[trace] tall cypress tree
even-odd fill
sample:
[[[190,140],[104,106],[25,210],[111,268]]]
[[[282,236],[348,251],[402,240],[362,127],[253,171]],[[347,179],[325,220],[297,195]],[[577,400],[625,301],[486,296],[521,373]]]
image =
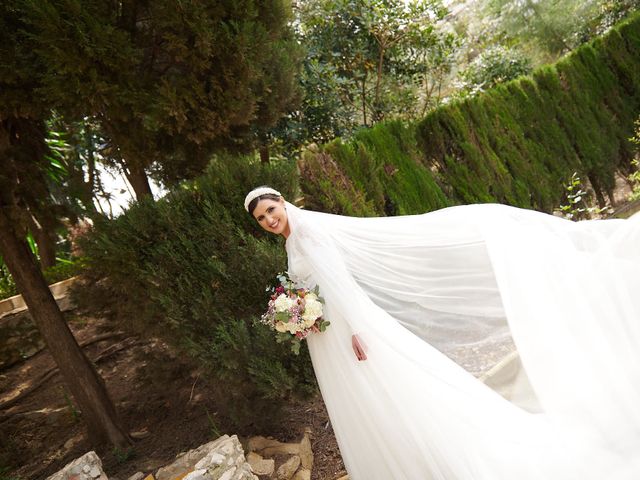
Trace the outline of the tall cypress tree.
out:
[[[109,443],[124,447],[131,441],[120,425],[113,405],[103,382],[76,342],[57,305],[28,246],[24,240],[30,215],[37,217],[51,208],[51,197],[45,177],[48,162],[45,157],[47,149],[45,120],[50,113],[50,106],[39,94],[42,65],[27,42],[28,29],[21,21],[20,12],[7,2],[0,2],[0,254],[14,279],[44,340],[77,404],[88,427],[89,435],[96,443]]]
[[[103,0],[18,0],[24,17],[33,29],[32,42],[45,67],[43,92],[70,118],[96,117],[112,145],[110,155],[122,167],[139,198],[150,193],[147,176],[150,172],[169,183],[199,174],[215,149],[246,149],[255,147],[257,132],[272,126],[297,98],[295,78],[298,48],[289,28],[290,5],[284,0],[224,0],[220,1],[126,0],[118,2]]]

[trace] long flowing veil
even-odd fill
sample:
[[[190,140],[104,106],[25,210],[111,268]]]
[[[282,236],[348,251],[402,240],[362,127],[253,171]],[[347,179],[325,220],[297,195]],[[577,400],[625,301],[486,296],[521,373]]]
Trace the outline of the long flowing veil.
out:
[[[493,204],[453,207],[421,215],[375,218],[354,218],[302,210],[286,202],[292,232],[286,242],[290,274],[297,283],[310,287],[318,285],[325,302],[325,314],[332,324],[326,332],[309,337],[309,347],[316,374],[348,472],[353,480],[408,480],[431,479],[499,480],[640,479],[640,296],[640,219],[572,222],[541,213]],[[358,334],[366,346],[368,360],[359,363],[351,348],[351,335]],[[512,367],[510,375],[493,375],[506,362]]]

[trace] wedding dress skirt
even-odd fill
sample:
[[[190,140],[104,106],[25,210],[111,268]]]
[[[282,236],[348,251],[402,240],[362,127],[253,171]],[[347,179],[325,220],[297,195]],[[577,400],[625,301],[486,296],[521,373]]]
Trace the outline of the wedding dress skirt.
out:
[[[324,333],[310,335],[308,342],[314,368],[346,468],[352,480],[597,480],[640,479],[640,219],[573,222],[537,212],[492,204],[453,207],[421,215],[375,218],[352,218],[302,210],[286,202],[291,233],[286,242],[290,275],[296,283],[308,287],[318,285],[325,302],[325,318],[332,323]],[[366,349],[367,361],[358,362],[351,346],[351,335],[358,334]],[[500,382],[490,369],[507,357],[513,373]],[[478,379],[489,372],[493,386]]]

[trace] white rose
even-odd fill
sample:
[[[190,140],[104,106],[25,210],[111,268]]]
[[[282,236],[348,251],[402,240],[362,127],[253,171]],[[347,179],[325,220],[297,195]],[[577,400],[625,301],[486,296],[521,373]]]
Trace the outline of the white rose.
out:
[[[276,312],[283,312],[287,311],[294,305],[294,301],[288,295],[284,294],[280,294],[276,299],[274,303],[275,308]]]
[[[279,321],[279,322],[276,323],[275,328],[277,331],[283,333],[287,331],[287,324],[284,323]]]
[[[300,330],[300,326],[298,323],[294,322],[290,322],[286,324],[286,326],[288,330],[291,334],[295,334],[296,332]]]
[[[305,298],[306,300],[304,312],[302,316],[306,328],[312,326],[319,317],[322,316],[322,303],[314,299],[309,300],[306,296]]]
[[[310,327],[315,323],[316,319],[316,318],[309,317],[305,318],[303,315],[303,324],[305,328],[309,328]]]

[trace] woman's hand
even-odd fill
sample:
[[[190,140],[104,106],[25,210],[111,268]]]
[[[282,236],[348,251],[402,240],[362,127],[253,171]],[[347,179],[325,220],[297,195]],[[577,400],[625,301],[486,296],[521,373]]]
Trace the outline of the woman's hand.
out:
[[[354,334],[352,337],[352,347],[356,356],[359,361],[363,361],[367,359],[365,351],[366,350],[366,346],[360,339],[358,335]]]

